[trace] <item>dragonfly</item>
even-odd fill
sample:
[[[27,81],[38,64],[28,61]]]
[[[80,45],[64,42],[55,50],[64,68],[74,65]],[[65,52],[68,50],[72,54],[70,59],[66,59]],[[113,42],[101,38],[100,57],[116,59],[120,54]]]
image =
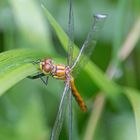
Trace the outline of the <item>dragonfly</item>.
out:
[[[87,107],[75,84],[75,79],[73,75],[78,70],[83,66],[85,66],[95,47],[98,39],[99,34],[101,30],[105,20],[107,16],[106,14],[98,14],[94,15],[94,16],[91,28],[84,42],[79,51],[79,52],[75,58],[73,57],[74,43],[73,31],[74,33],[73,13],[72,0],[69,0],[69,6],[68,27],[68,35],[69,39],[67,47],[68,47],[67,58],[67,65],[54,63],[53,59],[51,58],[46,58],[36,63],[38,64],[39,62],[39,72],[37,75],[31,76],[28,78],[37,79],[35,78],[40,78],[46,86],[48,84],[48,80],[49,76],[51,76],[56,79],[65,81],[65,86],[63,91],[58,110],[55,122],[52,131],[50,139],[55,140],[59,139],[60,131],[61,133],[62,125],[64,120],[65,112],[67,104],[68,104],[69,112],[69,140],[72,140],[72,96],[74,97],[79,106],[83,112],[87,112]],[[46,79],[44,81],[44,75]]]

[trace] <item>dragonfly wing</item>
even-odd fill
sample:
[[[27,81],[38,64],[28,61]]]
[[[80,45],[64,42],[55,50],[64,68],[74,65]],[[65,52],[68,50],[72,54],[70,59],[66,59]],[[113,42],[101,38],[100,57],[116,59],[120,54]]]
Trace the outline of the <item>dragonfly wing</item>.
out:
[[[96,43],[98,39],[99,34],[101,30],[105,20],[107,16],[102,14],[96,14],[98,15],[94,15],[94,20],[90,30],[85,41],[84,42],[72,66],[71,69],[75,72],[76,69],[79,69],[79,67],[84,66],[86,64],[88,59],[93,52],[94,49],[96,45]]]
[[[74,34],[74,22],[73,13],[72,0],[69,0],[69,8],[68,23],[68,34],[69,38],[68,43],[68,52],[67,50],[68,54],[67,61],[68,66],[71,66],[72,65],[73,57],[73,51],[74,47],[73,49],[74,44],[73,46],[74,37],[73,32]]]
[[[69,117],[68,115],[69,119],[69,140],[72,140],[72,115],[73,117],[72,112],[72,93],[70,89],[69,98],[69,104],[68,108],[69,114],[68,112]]]
[[[66,84],[62,95],[60,103],[59,108],[56,119],[54,125],[51,135],[51,138],[49,139],[54,140],[58,140],[62,127],[63,122],[66,109],[66,105],[68,102],[67,103],[68,96],[67,95],[69,94],[67,94],[69,90],[69,85],[66,81]]]

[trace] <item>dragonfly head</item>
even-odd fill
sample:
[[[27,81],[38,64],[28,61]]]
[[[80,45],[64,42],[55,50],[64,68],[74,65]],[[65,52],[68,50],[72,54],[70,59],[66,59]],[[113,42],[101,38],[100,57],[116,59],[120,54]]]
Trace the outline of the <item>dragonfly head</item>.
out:
[[[40,62],[40,69],[43,73],[48,74],[52,71],[53,67],[53,63],[52,59],[48,58],[43,60]]]

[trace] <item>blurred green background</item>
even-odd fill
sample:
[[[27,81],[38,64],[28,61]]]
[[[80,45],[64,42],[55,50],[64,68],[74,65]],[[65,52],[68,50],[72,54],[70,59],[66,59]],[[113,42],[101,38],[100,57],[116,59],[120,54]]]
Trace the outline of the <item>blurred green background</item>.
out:
[[[126,86],[140,90],[140,39],[140,0],[103,0],[88,0],[84,1],[78,0],[73,0],[74,18],[74,33],[75,43],[80,47],[85,39],[91,24],[93,13],[104,13],[109,15],[105,23],[98,42],[93,54],[92,55],[91,60],[105,73],[110,63],[118,69],[114,76],[114,81],[122,86]],[[61,81],[50,78],[47,88],[40,80],[31,80],[26,78],[8,90],[0,99],[0,140],[45,140],[49,139],[50,134],[55,118],[62,92],[65,84]],[[124,95],[121,95],[114,100],[109,98],[104,97],[102,92],[91,79],[91,76],[84,71],[81,71],[76,80],[76,86],[84,99],[88,107],[88,112],[83,114],[73,99],[73,140],[133,140],[139,139],[136,127],[137,123],[136,123],[132,106],[133,106]],[[66,61],[66,54],[59,41],[55,33],[49,23],[41,7],[42,1],[36,0],[0,0],[0,52],[20,48],[38,48],[50,53],[52,56],[57,55]],[[67,33],[68,13],[68,0],[44,0],[45,5],[56,20]],[[118,55],[121,49],[125,45],[133,49],[129,51],[131,52],[123,62],[120,62]],[[67,119],[65,119],[64,125],[60,136],[60,140],[64,140],[68,139],[68,132]],[[126,54],[122,54],[123,57]]]

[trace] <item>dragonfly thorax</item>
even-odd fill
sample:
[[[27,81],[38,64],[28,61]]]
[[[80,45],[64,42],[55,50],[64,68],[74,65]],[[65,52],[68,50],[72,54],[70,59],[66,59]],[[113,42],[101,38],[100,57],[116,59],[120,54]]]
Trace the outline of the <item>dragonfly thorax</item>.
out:
[[[52,60],[53,59],[47,58],[49,59],[45,59],[40,62],[40,69],[45,75],[49,75],[49,74],[53,77],[57,79],[64,80],[70,80],[70,70],[69,66],[65,66],[64,64],[54,64]]]

